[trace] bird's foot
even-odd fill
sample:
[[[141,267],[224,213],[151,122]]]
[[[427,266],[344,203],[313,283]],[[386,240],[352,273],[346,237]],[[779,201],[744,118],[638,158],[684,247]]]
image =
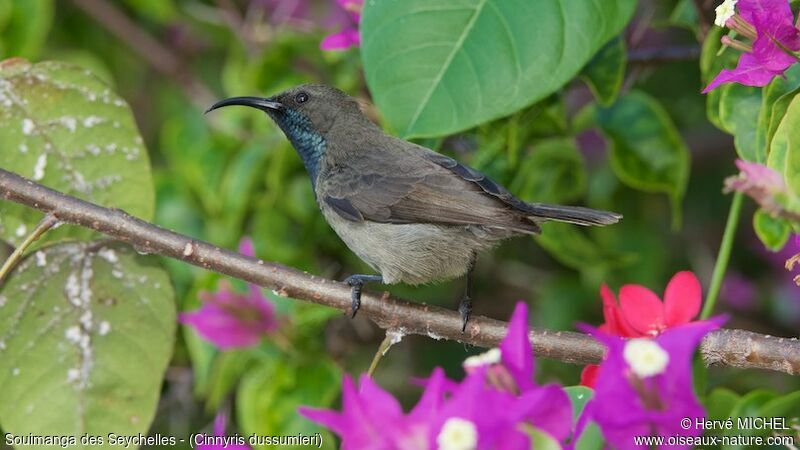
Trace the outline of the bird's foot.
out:
[[[462,321],[462,333],[464,333],[472,311],[472,299],[468,296],[464,296],[461,300],[458,307],[458,311],[460,314]]]
[[[382,283],[383,281],[381,276],[375,275],[362,275],[356,274],[348,277],[343,281],[351,287],[351,318],[354,318],[360,307],[361,301],[361,295],[364,283],[369,282],[377,282]]]

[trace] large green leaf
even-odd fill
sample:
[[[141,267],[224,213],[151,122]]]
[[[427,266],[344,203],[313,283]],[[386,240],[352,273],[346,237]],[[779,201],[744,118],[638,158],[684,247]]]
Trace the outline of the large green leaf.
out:
[[[0,62],[0,158],[3,168],[16,172],[59,191],[109,207],[121,208],[145,220],[151,220],[154,208],[154,192],[147,153],[128,105],[90,72],[77,67],[53,62],[32,64],[20,58]],[[42,217],[41,212],[8,202],[1,202],[0,207],[0,238],[15,244],[20,242]],[[48,233],[44,238],[52,240],[67,237],[86,238],[94,234],[91,230],[66,226]]]
[[[618,99],[614,105],[606,109],[598,109],[597,122],[610,141],[612,168],[621,180],[632,187],[647,191],[668,193],[673,207],[673,224],[679,223],[681,203],[688,180],[690,159],[688,149],[671,119],[658,101],[644,93],[636,91],[632,91]]]
[[[523,200],[541,202],[573,202],[583,195],[586,189],[587,177],[582,156],[574,143],[567,139],[554,139],[544,141],[535,145],[533,151],[523,159],[515,177],[509,187],[514,192]]]
[[[450,134],[511,113],[529,105],[555,91],[576,75],[597,50],[624,28],[636,6],[636,2],[627,0],[385,0],[366,2],[361,23],[362,53],[367,80],[376,103],[393,129],[406,137],[424,137]]]
[[[172,350],[176,325],[173,292],[167,274],[149,259],[138,255],[126,246],[108,245],[101,241],[62,244],[38,250],[20,264],[0,291],[0,395],[0,424],[5,431],[17,435],[58,435],[69,436],[147,433],[156,410],[161,384]],[[56,445],[35,445],[30,448],[60,448]],[[79,444],[77,448],[99,448]],[[114,448],[107,443],[101,447]]]

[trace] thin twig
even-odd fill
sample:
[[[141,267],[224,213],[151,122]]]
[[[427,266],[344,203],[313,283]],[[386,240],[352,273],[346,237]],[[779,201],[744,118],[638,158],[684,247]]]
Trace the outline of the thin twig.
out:
[[[13,252],[6,260],[0,269],[0,284],[1,286],[4,279],[11,271],[21,259],[26,249],[37,240],[46,232],[58,223],[58,222],[54,215],[48,212],[41,220],[36,227],[19,246],[15,248]]]
[[[697,11],[698,16],[699,32],[698,40],[702,43],[711,25],[707,14],[706,7],[707,2],[705,2],[702,0],[693,0],[694,5]]]
[[[700,47],[696,45],[674,45],[672,46],[630,49],[628,53],[628,63],[634,65],[654,65],[673,62],[696,61],[700,55]]]
[[[250,258],[159,227],[136,218],[121,210],[105,208],[53,190],[14,173],[0,169],[0,198],[22,204],[52,214],[60,221],[90,228],[132,245],[139,251],[167,256],[210,270],[275,290],[280,295],[328,306],[345,311],[351,306],[350,289],[346,284],[318,277],[278,264]],[[457,312],[401,299],[385,293],[381,295],[363,292],[360,313],[385,330],[393,330],[404,335],[413,334],[427,335],[435,339],[447,339],[482,347],[496,347],[507,331],[507,323],[480,316],[471,319],[465,333],[461,333],[461,318]],[[758,368],[800,374],[800,342],[795,338],[777,338],[748,331],[727,329],[710,333],[700,347],[706,363],[746,368]],[[597,363],[603,356],[604,346],[588,335],[575,332],[532,329],[530,339],[537,356],[579,364]]]
[[[204,109],[216,98],[211,91],[198,79],[185,69],[183,62],[169,49],[141,28],[118,8],[105,0],[73,0],[74,4],[135,51],[140,57],[156,70],[173,79],[185,92],[188,98],[199,108]]]

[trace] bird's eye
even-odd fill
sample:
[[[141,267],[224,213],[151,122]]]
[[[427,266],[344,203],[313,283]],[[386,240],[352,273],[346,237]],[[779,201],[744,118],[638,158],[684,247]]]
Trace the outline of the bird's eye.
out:
[[[298,103],[302,103],[306,102],[309,98],[308,94],[304,92],[301,92],[297,94],[296,93],[295,100]]]

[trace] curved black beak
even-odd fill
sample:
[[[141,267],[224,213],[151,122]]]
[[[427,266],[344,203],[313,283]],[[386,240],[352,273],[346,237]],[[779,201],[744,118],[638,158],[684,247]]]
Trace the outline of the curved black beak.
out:
[[[279,102],[273,101],[265,98],[255,97],[234,97],[226,99],[217,102],[204,112],[207,113],[216,109],[227,106],[238,105],[252,107],[266,112],[267,110],[282,111],[284,110],[284,106]]]

